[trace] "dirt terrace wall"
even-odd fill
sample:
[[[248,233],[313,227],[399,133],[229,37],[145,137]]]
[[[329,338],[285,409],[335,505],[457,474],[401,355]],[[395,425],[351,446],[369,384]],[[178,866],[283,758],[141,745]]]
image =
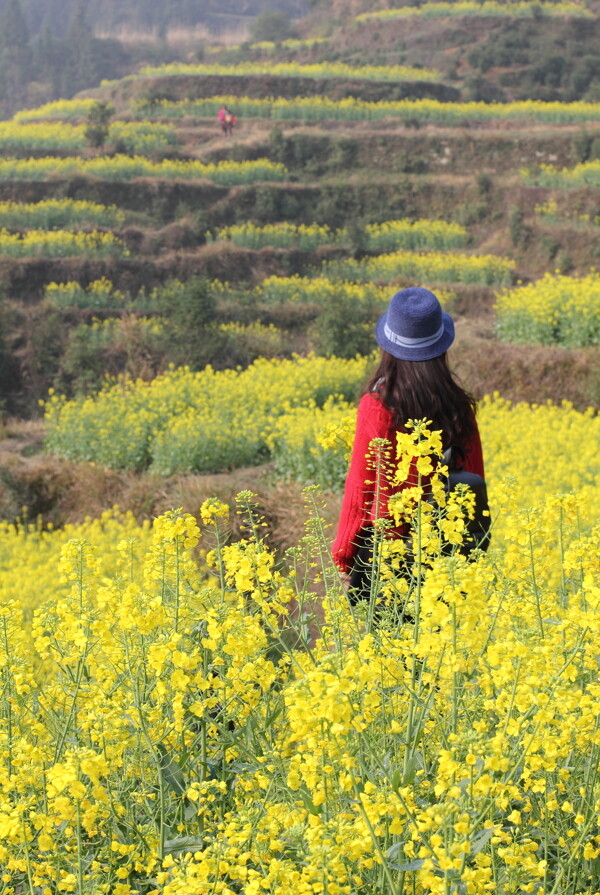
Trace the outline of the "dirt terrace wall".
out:
[[[379,82],[361,79],[286,77],[270,75],[251,76],[223,75],[173,75],[160,77],[142,77],[127,81],[115,88],[112,98],[117,102],[128,101],[132,96],[152,100],[164,99],[174,101],[224,95],[231,95],[258,98],[272,97],[291,98],[306,96],[324,96],[335,100],[353,96],[367,101],[431,98],[443,101],[457,101],[460,97],[460,92],[457,88],[440,83],[425,81],[412,81]]]

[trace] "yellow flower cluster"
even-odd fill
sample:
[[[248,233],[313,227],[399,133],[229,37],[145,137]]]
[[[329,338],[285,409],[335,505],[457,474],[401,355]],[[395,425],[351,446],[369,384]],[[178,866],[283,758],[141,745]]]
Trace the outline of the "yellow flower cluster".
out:
[[[97,395],[71,401],[52,395],[46,406],[49,449],[65,456],[98,462],[109,467],[140,468],[151,463],[156,470],[165,473],[183,470],[212,471],[255,463],[267,455],[266,439],[273,421],[289,408],[313,401],[320,405],[332,394],[352,399],[366,372],[369,358],[346,359],[310,357],[287,360],[259,359],[246,369],[215,372],[210,366],[194,374],[185,368],[172,370],[150,382],[110,381]]]
[[[367,282],[357,282],[341,279],[331,279],[323,276],[305,277],[295,275],[290,277],[272,276],[264,280],[250,293],[241,293],[238,300],[251,298],[252,302],[268,304],[299,303],[307,303],[321,306],[340,298],[358,305],[369,305],[374,314],[383,312],[393,294],[393,287]],[[436,287],[436,294],[443,305],[448,305],[456,298],[453,291]],[[217,295],[225,296],[232,293],[233,287],[226,283],[216,282],[210,285]]]
[[[114,155],[85,159],[76,157],[56,158],[29,158],[25,159],[9,158],[0,159],[0,180],[45,180],[75,175],[96,177],[108,180],[129,180],[139,177],[157,177],[173,179],[205,179],[224,186],[263,181],[280,181],[285,179],[287,172],[283,165],[262,159],[244,162],[225,161],[215,164],[205,164],[199,161],[170,159],[154,162],[141,156]]]
[[[237,495],[244,536],[231,540],[228,506],[213,498],[200,507],[202,531],[193,517],[175,509],[144,528],[111,514],[64,534],[0,527],[0,556],[10,572],[0,605],[0,878],[5,895],[27,892],[109,895],[263,895],[354,895],[429,895],[542,892],[596,894],[599,847],[596,770],[599,759],[597,653],[600,600],[600,528],[581,531],[582,497],[549,495],[547,451],[538,453],[538,476],[547,483],[544,502],[528,510],[502,501],[504,543],[468,560],[439,546],[459,539],[465,517],[434,476],[435,505],[423,499],[416,482],[408,556],[397,549],[400,543],[376,536],[374,597],[352,610],[332,565],[318,514],[310,515],[306,536],[283,570],[261,536],[262,526],[250,491]],[[417,421],[398,444],[398,464],[417,455],[424,471],[439,457],[439,435]],[[319,570],[322,607],[317,608],[313,582],[298,574],[307,567]]]
[[[21,203],[12,201],[0,202],[0,226],[9,229],[23,229],[36,228],[49,230],[76,227],[83,224],[94,224],[98,226],[110,228],[123,224],[126,214],[115,206],[106,206],[84,200],[62,199],[51,199],[33,203]]]
[[[511,283],[515,262],[509,258],[493,255],[472,255],[429,252],[421,254],[404,251],[399,251],[359,260],[353,259],[325,262],[320,269],[320,275],[358,281],[370,281],[389,282],[401,277],[410,278],[425,284],[446,283],[476,283],[488,285]]]
[[[159,154],[177,144],[177,136],[175,131],[171,126],[144,121],[140,122],[124,121],[114,121],[110,126],[108,139],[112,143],[123,146],[126,152],[132,154]]]
[[[536,170],[522,169],[521,174],[527,184],[552,188],[560,188],[565,189],[585,186],[596,187],[600,186],[600,159],[595,159],[591,161],[581,163],[571,168],[558,168],[549,164],[543,164]]]
[[[426,249],[447,250],[463,247],[468,239],[468,232],[463,226],[455,222],[425,219],[417,220],[404,219],[388,221],[378,224],[370,224],[366,226],[367,248],[372,251],[383,252],[391,252],[401,248],[413,251]]]
[[[570,493],[577,495],[577,513],[583,527],[597,523],[600,506],[600,454],[597,449],[600,437],[600,417],[593,407],[584,412],[575,410],[570,403],[530,405],[526,403],[511,403],[495,395],[484,398],[479,409],[479,420],[486,467],[486,477],[489,481],[491,502],[499,508],[503,505],[526,514],[529,509],[541,505],[547,495]],[[500,519],[499,531],[507,540],[510,535]],[[554,445],[557,451],[551,454],[553,462],[547,462]]]
[[[561,222],[567,222],[583,226],[600,224],[600,215],[592,215],[585,213],[570,212],[566,209],[560,207],[557,199],[553,197],[544,202],[534,207],[535,214],[552,221]]]
[[[29,230],[21,234],[13,234],[3,228],[0,232],[0,255],[7,255],[13,257],[28,257],[32,256],[53,257],[68,257],[80,255],[87,255],[96,257],[127,256],[129,252],[124,242],[109,232],[95,231],[91,232],[63,230]]]
[[[367,249],[376,252],[390,252],[400,248],[411,250],[428,249],[452,249],[464,246],[468,238],[467,230],[457,223],[425,219],[421,220],[401,219],[366,225],[365,232]],[[344,229],[332,231],[329,227],[317,224],[299,225],[286,222],[258,227],[249,221],[242,224],[219,228],[214,235],[215,240],[230,241],[239,246],[254,249],[270,246],[281,248],[298,248],[309,251],[326,244],[347,245],[349,241],[348,232]],[[213,235],[207,232],[207,241],[212,241]]]
[[[384,81],[434,81],[440,79],[440,73],[434,70],[397,65],[391,66],[367,66],[355,67],[339,62],[328,62],[301,64],[290,62],[267,63],[258,61],[240,63],[233,65],[171,63],[161,66],[145,66],[140,71],[141,76],[161,77],[172,75],[211,76],[246,76],[261,75],[323,79],[336,78]]]
[[[306,225],[302,224],[298,225],[288,222],[266,225],[258,227],[251,222],[245,222],[241,224],[219,228],[214,236],[215,241],[229,241],[238,246],[253,249],[259,249],[266,246],[271,246],[277,248],[297,248],[311,252],[319,246],[339,241],[339,232],[332,232],[329,227],[316,224]],[[213,241],[211,234],[207,233],[207,242]]]
[[[150,524],[140,525],[131,513],[123,513],[116,507],[97,518],[76,525],[68,524],[60,529],[44,529],[38,522],[23,520],[14,524],[0,522],[0,559],[3,571],[0,587],[0,603],[5,604],[11,601],[19,601],[28,616],[47,599],[57,600],[66,593],[67,588],[59,579],[57,568],[62,549],[73,539],[85,540],[93,546],[99,561],[98,573],[102,575],[114,575],[120,567],[113,553],[114,545],[124,540],[136,538],[137,544],[131,555],[134,566],[138,566],[149,543]]]
[[[43,122],[23,124],[11,121],[7,122],[0,122],[0,147],[4,150],[22,150],[26,149],[47,150],[52,150],[56,149],[77,151],[85,147],[85,128],[81,126],[75,126],[62,123]]]
[[[123,315],[118,317],[111,317],[102,319],[94,318],[90,324],[84,324],[87,331],[98,334],[99,341],[116,343],[116,348],[120,347],[118,343],[121,339],[125,342],[135,336],[136,332],[141,336],[148,334],[159,336],[164,332],[164,325],[162,319],[150,316]]]
[[[84,149],[86,145],[85,126],[48,122],[20,123],[16,120],[0,123],[0,150],[59,150],[78,151]],[[176,135],[174,129],[167,125],[148,122],[124,122],[116,121],[110,127],[109,140],[124,145],[126,152],[143,154],[163,151],[176,143]]]
[[[312,278],[295,275],[291,277],[272,276],[262,281],[256,288],[254,293],[258,301],[270,304],[276,304],[288,302],[309,303],[321,304],[325,299],[342,294],[358,303],[372,303],[376,306],[385,306],[391,297],[389,287],[378,286],[369,282],[359,283],[338,279],[330,279],[320,276]]]
[[[386,21],[396,18],[405,18],[411,16],[433,17],[466,16],[520,17],[547,16],[556,16],[574,18],[591,18],[594,14],[580,3],[563,0],[556,2],[531,2],[531,0],[522,0],[503,2],[496,0],[484,0],[480,3],[475,0],[457,0],[453,2],[437,1],[439,2],[426,2],[417,7],[411,6],[367,12],[359,15],[355,18],[355,22],[376,21]]]
[[[204,118],[216,116],[220,105],[227,104],[239,117],[281,120],[308,120],[312,121],[341,120],[379,120],[390,118],[452,126],[469,122],[488,122],[499,121],[534,122],[554,124],[565,124],[600,120],[600,103],[579,101],[570,102],[527,100],[504,103],[476,101],[466,102],[446,102],[430,99],[370,102],[350,97],[338,101],[322,96],[262,99],[232,95],[222,95],[196,100],[170,101],[141,101],[132,105],[131,114],[143,118]]]
[[[85,118],[89,113],[95,104],[96,100],[91,99],[85,99],[57,100],[32,109],[22,110],[16,113],[12,120],[16,122],[28,121],[38,119],[48,119],[52,118],[61,119],[70,119]]]
[[[219,325],[219,329],[234,338],[236,346],[245,345],[251,352],[253,357],[280,357],[284,352],[283,346],[282,331],[273,324],[264,324],[257,322],[246,324],[232,322]]]
[[[557,344],[566,347],[583,347],[600,344],[600,274],[593,272],[582,278],[548,273],[539,280],[499,294],[496,301],[497,329],[500,338],[511,342],[522,343]]]
[[[354,434],[354,408],[349,404],[334,397],[328,399],[322,407],[318,407],[314,401],[286,413],[274,421],[266,442],[275,462],[275,468],[279,478],[317,485],[326,490],[339,490],[343,485],[347,471],[348,449]]]
[[[51,282],[45,287],[44,298],[55,307],[64,309],[74,307],[100,309],[114,307],[122,307],[125,302],[125,296],[118,290],[114,289],[113,283],[104,276],[98,280],[92,281],[86,289],[79,282],[73,281],[62,283]]]

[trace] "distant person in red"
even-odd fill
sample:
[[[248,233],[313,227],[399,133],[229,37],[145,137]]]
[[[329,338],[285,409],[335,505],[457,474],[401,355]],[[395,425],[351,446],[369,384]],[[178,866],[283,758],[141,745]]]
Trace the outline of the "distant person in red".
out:
[[[220,122],[222,132],[227,136],[231,135],[236,122],[235,115],[224,105],[219,110],[218,115],[218,119]]]

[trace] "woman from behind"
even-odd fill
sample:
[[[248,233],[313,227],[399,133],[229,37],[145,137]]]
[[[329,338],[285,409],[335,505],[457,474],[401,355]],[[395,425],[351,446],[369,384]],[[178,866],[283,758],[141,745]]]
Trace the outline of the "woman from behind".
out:
[[[396,293],[376,326],[376,339],[381,349],[379,365],[367,383],[358,406],[356,432],[336,538],[332,550],[334,560],[348,585],[351,602],[369,598],[373,523],[378,518],[390,518],[387,503],[392,495],[417,483],[418,472],[413,464],[404,482],[394,482],[392,473],[384,468],[373,470],[370,445],[374,439],[386,439],[395,449],[397,432],[403,431],[408,420],[431,420],[433,429],[441,430],[443,449],[454,447],[464,458],[463,469],[483,477],[484,468],[481,444],[476,418],[476,402],[455,379],[448,364],[447,351],[454,339],[453,319],[443,311],[437,297],[429,290],[419,287],[410,287]],[[402,537],[407,534],[407,526],[389,529],[389,536]]]

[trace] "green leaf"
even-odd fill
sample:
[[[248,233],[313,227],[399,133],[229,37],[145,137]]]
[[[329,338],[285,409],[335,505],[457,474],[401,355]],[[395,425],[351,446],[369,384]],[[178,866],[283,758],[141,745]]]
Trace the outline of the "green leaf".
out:
[[[186,789],[183,774],[179,766],[170,756],[162,744],[158,744],[157,749],[160,755],[160,771],[163,780],[172,791],[178,795],[185,795]]]
[[[475,855],[482,851],[496,831],[496,826],[484,829],[471,841],[471,854]]]
[[[399,864],[394,864],[390,863],[388,866],[393,869],[402,871],[407,872],[419,870],[423,867],[425,859],[416,859],[407,863]]]
[[[182,836],[165,841],[165,854],[170,854],[174,855],[190,852],[200,851],[204,848],[203,838],[196,836]]]
[[[403,785],[410,785],[414,780],[417,768],[417,762],[413,755],[409,760],[407,764],[406,770],[404,774],[402,779]]]

